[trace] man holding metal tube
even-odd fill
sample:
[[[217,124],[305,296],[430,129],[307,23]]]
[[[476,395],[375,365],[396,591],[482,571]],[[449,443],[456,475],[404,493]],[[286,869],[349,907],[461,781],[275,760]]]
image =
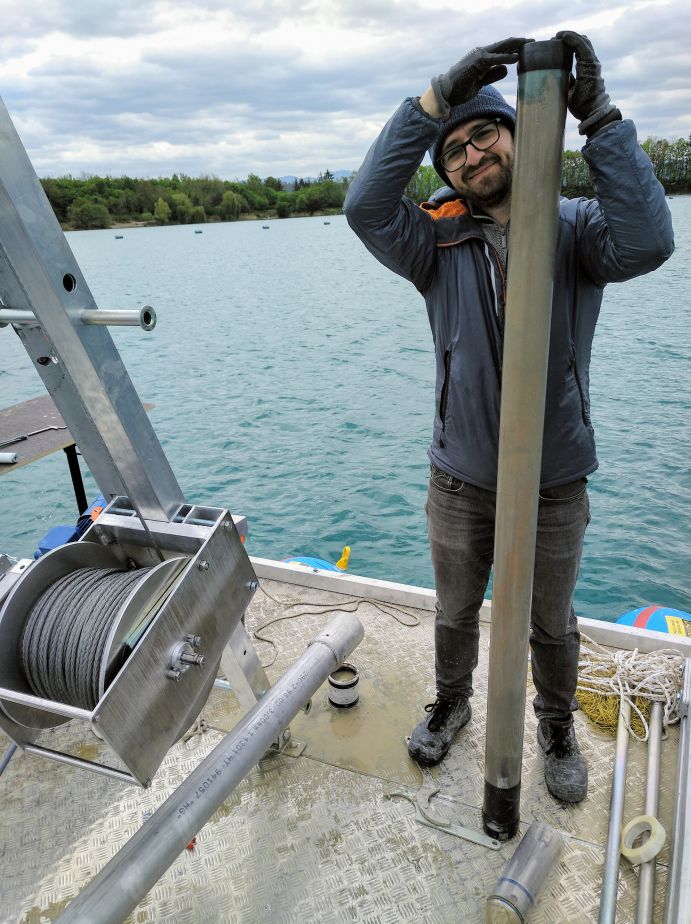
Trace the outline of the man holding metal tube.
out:
[[[369,250],[386,266],[411,281],[424,296],[434,339],[437,371],[435,423],[430,451],[431,472],[426,510],[436,585],[435,657],[437,697],[411,735],[408,752],[420,763],[437,764],[471,715],[472,675],[478,659],[479,615],[493,560],[506,272],[508,262],[515,111],[491,84],[503,78],[528,39],[511,38],[473,51],[436,79],[420,98],[405,100],[375,141],[348,193],[345,209],[348,221]],[[573,725],[580,637],[572,603],[589,513],[586,479],[598,466],[590,415],[588,365],[604,285],[653,271],[673,253],[673,235],[663,190],[636,139],[635,128],[609,100],[592,45],[586,37],[567,31],[557,35],[576,55],[576,76],[569,91],[568,106],[587,142],[583,150],[598,198],[560,201],[531,615],[530,644],[539,742],[545,754],[545,784],[556,799],[579,803],[587,795],[587,768],[576,741]],[[403,193],[428,148],[436,170],[448,185],[419,209]]]

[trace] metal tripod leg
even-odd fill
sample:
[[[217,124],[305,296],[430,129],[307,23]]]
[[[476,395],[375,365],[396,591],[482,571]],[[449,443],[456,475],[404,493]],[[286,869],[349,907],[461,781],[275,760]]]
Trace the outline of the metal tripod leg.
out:
[[[250,638],[242,623],[239,623],[221,657],[221,667],[232,689],[244,710],[250,710],[267,692],[271,686]],[[297,757],[304,751],[305,744],[291,739],[290,729],[286,728],[272,746],[271,750]]]
[[[221,667],[230,685],[244,708],[251,708],[267,692],[271,685],[262,666],[249,636],[242,623],[239,623],[223,652],[221,659]]]

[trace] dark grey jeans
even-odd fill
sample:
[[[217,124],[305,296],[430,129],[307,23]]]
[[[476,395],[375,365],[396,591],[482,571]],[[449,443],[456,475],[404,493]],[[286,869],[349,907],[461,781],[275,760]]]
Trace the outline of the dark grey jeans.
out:
[[[435,627],[435,657],[437,693],[446,696],[472,695],[472,674],[478,662],[479,612],[489,579],[494,549],[495,493],[461,481],[432,465],[426,509],[430,546],[436,582],[437,608]],[[539,501],[530,637],[532,673],[537,694],[533,705],[538,717],[567,718],[575,706],[580,637],[572,600],[581,559],[585,530],[590,518],[586,478],[568,484],[542,490]]]

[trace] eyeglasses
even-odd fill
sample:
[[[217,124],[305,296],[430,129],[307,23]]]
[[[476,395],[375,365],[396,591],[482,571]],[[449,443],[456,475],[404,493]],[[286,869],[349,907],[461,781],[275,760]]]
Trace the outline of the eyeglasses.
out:
[[[501,119],[495,118],[477,128],[466,142],[451,147],[438,158],[438,162],[447,173],[455,172],[465,165],[467,158],[467,146],[470,145],[479,151],[487,150],[499,140],[499,126]]]

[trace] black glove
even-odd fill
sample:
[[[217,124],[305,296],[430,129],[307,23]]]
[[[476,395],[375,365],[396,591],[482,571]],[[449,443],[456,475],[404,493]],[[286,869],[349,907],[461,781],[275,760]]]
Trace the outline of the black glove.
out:
[[[479,47],[472,50],[446,73],[432,78],[431,85],[444,119],[448,118],[451,107],[467,101],[477,95],[481,87],[495,82],[505,77],[508,72],[505,65],[517,62],[520,49],[523,45],[534,40],[523,38],[510,38],[484,47]]]
[[[579,120],[579,134],[589,137],[597,130],[610,122],[621,118],[621,113],[614,105],[605,89],[600,63],[594,52],[591,42],[586,36],[570,31],[561,31],[555,36],[574,51],[576,62],[576,77],[568,91],[568,108],[572,115]]]

